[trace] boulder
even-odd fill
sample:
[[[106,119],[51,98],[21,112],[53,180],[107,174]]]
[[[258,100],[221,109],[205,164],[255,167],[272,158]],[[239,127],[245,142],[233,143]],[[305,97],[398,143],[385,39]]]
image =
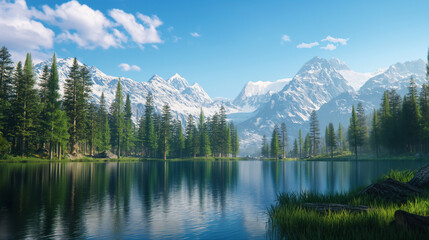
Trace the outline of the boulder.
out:
[[[409,184],[403,183],[398,181],[391,178],[385,180],[377,183],[372,184],[364,189],[357,194],[360,195],[368,195],[381,198],[388,201],[405,202],[410,198],[414,196],[419,196],[424,194],[423,190]]]
[[[347,211],[356,213],[365,212],[369,211],[371,208],[367,206],[361,206],[363,205],[358,206],[354,206],[341,204],[329,203],[305,203],[301,206],[308,209],[312,209],[319,212],[330,212],[328,211],[334,212]]]
[[[72,154],[69,153],[65,156],[69,159],[72,160],[81,159],[85,157],[84,155],[80,153]]]
[[[399,226],[403,227],[407,227],[415,229],[422,231],[426,231],[429,230],[429,216],[422,216],[414,214],[409,213],[401,210],[397,210],[394,215],[394,222]]]
[[[108,150],[105,151],[100,153],[99,153],[93,156],[95,158],[102,158],[113,159],[117,159],[118,157],[117,155]]]
[[[428,164],[424,165],[415,175],[408,183],[409,184],[416,187],[423,188],[429,187],[429,162]]]

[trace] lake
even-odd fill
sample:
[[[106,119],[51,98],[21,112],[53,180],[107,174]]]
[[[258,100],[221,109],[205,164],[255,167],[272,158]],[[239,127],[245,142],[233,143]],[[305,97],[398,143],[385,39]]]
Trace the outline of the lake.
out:
[[[0,163],[0,239],[45,238],[72,238],[183,239],[257,239],[266,238],[267,208],[275,202],[276,194],[280,192],[314,192],[324,194],[338,192],[346,192],[367,185],[392,169],[416,169],[424,165],[424,161],[340,161],[336,162],[312,161],[290,161],[284,162],[251,160],[247,161],[180,161],[174,162],[148,161],[128,163]]]

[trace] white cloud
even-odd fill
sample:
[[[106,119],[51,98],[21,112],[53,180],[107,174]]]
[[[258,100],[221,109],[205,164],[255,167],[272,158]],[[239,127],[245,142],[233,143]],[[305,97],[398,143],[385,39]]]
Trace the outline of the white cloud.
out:
[[[0,1],[0,44],[7,46],[10,50],[14,50],[18,54],[23,54],[22,49],[26,51],[35,50],[50,49],[53,47],[55,34],[51,29],[47,28],[40,22],[33,19],[32,12],[28,8],[26,2],[23,0],[18,0],[12,3]]]
[[[136,65],[130,65],[126,63],[122,63],[117,66],[123,70],[121,71],[139,71],[142,69]]]
[[[302,43],[298,45],[297,44],[297,48],[311,48],[319,45],[319,44],[318,42],[314,42],[312,43]]]
[[[121,25],[128,33],[132,37],[130,38],[142,48],[142,44],[153,43],[163,43],[156,28],[162,25],[162,21],[156,16],[149,17],[139,13],[137,13],[137,16],[145,25],[138,23],[134,15],[125,12],[119,9],[114,9],[109,11],[109,15],[115,20],[117,24]]]
[[[157,50],[159,50],[158,46],[154,44],[153,43],[152,47]]]
[[[326,41],[334,43],[339,43],[344,46],[345,45],[346,45],[348,40],[350,39],[346,38],[348,39],[340,38],[334,38],[330,36],[327,36],[327,37],[321,40],[322,41]]]
[[[283,36],[282,34],[281,43],[290,42],[291,40],[289,36],[285,34]]]
[[[196,32],[192,32],[189,34],[193,37],[200,37],[200,34]]]
[[[332,51],[336,49],[336,46],[333,44],[327,44],[327,46],[323,47],[320,48],[323,49]]]
[[[43,12],[37,10],[33,8],[32,10],[35,17],[41,20],[46,21],[60,28],[62,32],[57,37],[59,41],[70,40],[76,43],[81,47],[92,49],[96,47],[101,47],[105,49],[112,47],[120,47],[122,42],[126,40],[123,35],[117,30],[112,30],[113,26],[113,23],[105,17],[101,11],[95,10],[84,4],[81,4],[77,1],[73,0],[60,5],[56,5],[54,9],[46,5],[42,6]]]

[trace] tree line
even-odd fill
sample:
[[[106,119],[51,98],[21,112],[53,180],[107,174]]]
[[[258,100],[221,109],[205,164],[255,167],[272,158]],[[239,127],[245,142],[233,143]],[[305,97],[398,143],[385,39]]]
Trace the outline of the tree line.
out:
[[[171,110],[168,104],[163,106],[161,113],[156,113],[154,106],[152,95],[148,92],[143,116],[138,119],[136,125],[132,120],[131,100],[128,93],[124,98],[120,78],[118,82],[114,99],[109,108],[103,92],[98,103],[91,96],[91,76],[87,66],[80,66],[75,58],[67,78],[64,84],[64,91],[62,100],[59,90],[59,79],[56,58],[54,53],[51,66],[44,66],[37,85],[31,54],[27,54],[24,64],[18,62],[15,66],[6,47],[1,47],[0,52],[0,155],[10,154],[23,156],[33,154],[48,155],[50,159],[56,158],[60,159],[67,153],[71,156],[94,155],[108,151],[114,152],[118,157],[125,156],[137,156],[151,158],[213,157],[222,157],[237,156],[239,147],[237,130],[233,122],[227,122],[225,109],[222,105],[219,111],[210,118],[205,119],[202,107],[199,119],[189,114],[184,128],[179,120],[172,119]],[[194,119],[198,119],[198,123],[194,123]]]
[[[408,93],[401,97],[395,89],[386,90],[381,99],[380,108],[374,109],[371,113],[366,114],[362,103],[359,102],[356,107],[353,104],[349,125],[345,130],[340,123],[336,130],[333,122],[326,125],[324,138],[321,138],[320,128],[316,111],[312,111],[309,122],[309,131],[304,137],[300,128],[298,138],[294,139],[293,146],[289,152],[290,157],[299,158],[305,158],[327,153],[332,159],[335,153],[340,155],[345,151],[351,151],[357,160],[359,154],[379,156],[388,156],[406,154],[425,154],[429,153],[429,64],[426,65],[426,74],[427,82],[419,89],[413,77],[410,78],[408,89]],[[264,135],[261,151],[261,157],[270,157],[278,159],[280,155],[279,149],[279,145],[284,144],[278,139],[279,133],[277,125],[274,129],[270,145]],[[428,63],[429,61],[429,51],[428,53]]]

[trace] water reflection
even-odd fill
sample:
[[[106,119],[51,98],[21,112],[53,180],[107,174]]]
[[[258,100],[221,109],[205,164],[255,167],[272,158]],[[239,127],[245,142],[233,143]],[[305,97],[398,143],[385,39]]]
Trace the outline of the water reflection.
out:
[[[316,162],[232,161],[206,162],[202,161],[162,162],[147,161],[136,163],[100,163],[0,164],[0,239],[44,238],[89,238],[93,237],[159,238],[209,238],[214,239],[261,238],[265,237],[266,208],[273,203],[278,192],[315,192],[319,193],[344,192],[369,184],[392,168],[397,169],[419,168],[424,162]]]

